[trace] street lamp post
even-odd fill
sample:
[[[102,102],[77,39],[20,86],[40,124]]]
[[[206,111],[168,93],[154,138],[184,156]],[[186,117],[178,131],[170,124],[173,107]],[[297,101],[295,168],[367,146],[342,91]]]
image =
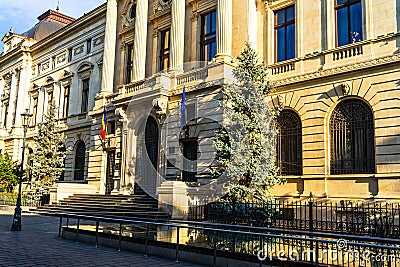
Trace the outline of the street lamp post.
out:
[[[29,125],[29,119],[33,116],[29,112],[27,108],[24,113],[21,114],[23,121],[23,129],[24,133],[23,140],[22,153],[22,157],[20,166],[19,181],[18,195],[17,202],[14,214],[13,223],[11,229],[11,231],[21,231],[21,216],[22,212],[21,205],[21,197],[22,183],[24,168],[24,161],[25,149],[26,135],[27,129]]]

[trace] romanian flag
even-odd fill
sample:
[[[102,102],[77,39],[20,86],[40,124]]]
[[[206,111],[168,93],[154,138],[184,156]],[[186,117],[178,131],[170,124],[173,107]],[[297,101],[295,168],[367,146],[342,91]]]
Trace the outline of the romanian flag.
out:
[[[106,112],[106,108],[104,105],[104,109],[102,117],[102,122],[101,126],[100,135],[101,139],[105,140],[106,138],[106,127],[107,123]]]

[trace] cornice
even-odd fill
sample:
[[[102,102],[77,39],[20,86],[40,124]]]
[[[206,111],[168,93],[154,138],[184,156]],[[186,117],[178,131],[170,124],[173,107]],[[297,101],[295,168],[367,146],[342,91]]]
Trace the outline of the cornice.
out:
[[[263,1],[266,9],[277,10],[290,6],[295,4],[295,0],[265,0]]]
[[[31,46],[31,50],[35,50],[40,48],[62,37],[65,37],[66,32],[73,32],[75,33],[78,28],[82,27],[87,23],[92,20],[98,21],[102,19],[102,15],[103,15],[105,19],[107,3],[104,3],[98,7],[93,10],[67,25],[63,27],[54,33],[50,35],[44,39],[36,43]]]
[[[363,62],[345,65],[329,69],[317,71],[311,73],[303,74],[292,77],[279,80],[272,80],[276,86],[281,86],[317,79],[340,74],[347,73],[352,71],[356,71],[387,64],[395,63],[400,61],[400,53],[392,55],[373,59]]]
[[[150,15],[149,19],[151,20],[149,21],[152,21],[159,18],[171,13],[171,7],[168,7],[167,9],[160,11],[151,15]]]

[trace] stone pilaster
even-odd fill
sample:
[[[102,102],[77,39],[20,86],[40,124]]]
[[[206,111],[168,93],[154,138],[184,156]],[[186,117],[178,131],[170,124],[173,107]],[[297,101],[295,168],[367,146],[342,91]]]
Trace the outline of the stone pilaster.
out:
[[[4,124],[3,120],[4,116],[5,108],[4,103],[1,98],[0,107],[0,126],[1,128]],[[3,77],[0,76],[0,97],[4,95],[4,86],[5,82]]]
[[[146,53],[147,32],[148,12],[148,0],[144,1],[137,1],[136,7],[135,30],[135,36],[133,52],[133,73],[132,77],[133,81],[141,80],[145,78]]]
[[[103,63],[102,81],[101,86],[100,95],[102,95],[113,92],[113,81],[114,73],[115,53],[116,46],[117,26],[117,0],[108,0],[107,3],[106,24],[104,44]]]
[[[185,15],[185,0],[172,0],[171,27],[171,71],[183,71],[184,44],[184,37]]]
[[[32,62],[30,56],[26,53],[24,53],[23,63],[20,70],[18,83],[19,83],[17,96],[18,95],[17,101],[16,112],[16,117],[15,121],[16,127],[18,127],[22,126],[22,118],[20,114],[24,112],[28,107],[29,109],[29,96],[28,92],[29,92],[31,74]]]
[[[7,128],[10,129],[15,125],[12,125],[14,116],[15,116],[16,109],[17,91],[18,87],[17,82],[18,84],[17,77],[17,72],[18,71],[14,70],[11,75],[11,81],[10,92],[9,105],[7,117]]]
[[[232,15],[232,0],[217,0],[217,27],[216,32],[217,36],[216,45],[216,53],[217,51],[216,57],[217,61],[231,61],[232,57]]]

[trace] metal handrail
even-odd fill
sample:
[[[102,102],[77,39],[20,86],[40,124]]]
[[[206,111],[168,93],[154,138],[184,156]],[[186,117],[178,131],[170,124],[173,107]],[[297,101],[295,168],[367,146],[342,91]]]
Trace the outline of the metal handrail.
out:
[[[317,233],[313,232],[286,230],[271,228],[253,227],[247,226],[220,224],[212,224],[200,222],[177,221],[161,222],[128,219],[122,218],[112,218],[100,216],[83,215],[70,213],[56,213],[52,216],[59,216],[60,220],[58,237],[61,238],[62,222],[65,217],[68,225],[69,218],[77,219],[77,225],[75,241],[78,242],[80,220],[87,220],[96,221],[96,247],[98,246],[99,228],[99,222],[118,223],[119,227],[118,235],[119,241],[118,249],[121,250],[122,226],[128,224],[139,224],[146,225],[145,254],[147,258],[148,252],[148,248],[149,226],[161,226],[176,227],[177,231],[176,254],[176,262],[179,262],[179,229],[183,228],[209,231],[213,233],[213,249],[214,251],[213,256],[214,266],[216,266],[217,249],[216,242],[216,233],[223,233],[247,235],[260,237],[272,238],[276,238],[309,242],[323,243],[328,244],[337,244],[338,240],[331,238],[338,238],[342,239],[347,238],[354,241],[347,241],[347,245],[375,249],[382,249],[387,251],[391,250],[400,252],[400,246],[365,243],[360,243],[355,241],[364,241],[382,243],[393,243],[398,244],[398,240],[386,238],[377,238],[346,235],[336,235],[323,233],[324,236],[332,239],[323,239],[315,237]],[[304,237],[293,235],[281,235],[287,233],[292,234],[295,232],[301,234],[309,235],[309,237]],[[259,230],[257,233],[254,229]],[[260,265],[263,263],[260,260]]]

